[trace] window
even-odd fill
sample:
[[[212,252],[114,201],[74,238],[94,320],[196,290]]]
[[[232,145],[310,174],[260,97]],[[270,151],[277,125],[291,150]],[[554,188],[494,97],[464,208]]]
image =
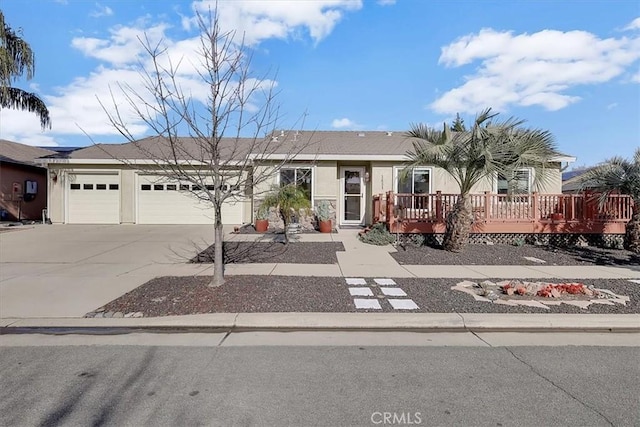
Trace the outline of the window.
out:
[[[164,185],[162,184],[154,184],[153,189],[154,187],[154,191],[163,191],[164,189]]]
[[[81,185],[80,184],[76,184],[73,183],[70,185],[70,189],[73,190],[79,190],[81,189]]]
[[[188,184],[180,184],[180,191],[189,191],[189,187],[190,188]]]
[[[117,184],[109,184],[109,190],[117,190],[119,189],[119,185]]]
[[[293,184],[303,189],[307,197],[311,202],[312,198],[312,168],[308,167],[294,167],[296,168],[289,167],[280,169],[280,185],[283,186]]]
[[[141,190],[144,191],[150,191],[151,189],[151,185],[149,184],[142,184],[141,186]]]
[[[530,179],[530,171],[526,169],[518,170],[508,176],[502,174],[498,174],[497,181],[497,194],[528,194],[531,192]]]
[[[401,169],[397,169],[396,175],[397,181],[397,193],[423,194],[428,194],[430,191],[430,168],[414,168],[407,173],[407,172]]]
[[[96,190],[105,190],[107,189],[107,185],[105,184],[96,184]]]
[[[430,168],[418,167],[408,171],[400,168],[396,168],[396,173],[397,193],[402,194],[423,194],[428,195],[430,192]],[[429,209],[429,198],[421,196],[413,196],[410,204],[412,209]],[[410,205],[406,200],[403,204]]]
[[[215,190],[215,186],[213,185],[207,185],[205,186],[207,190],[211,191]]]
[[[84,184],[83,187],[84,190],[93,190],[93,184]]]
[[[167,190],[170,191],[175,191],[177,189],[177,185],[173,184],[167,184],[166,187]]]

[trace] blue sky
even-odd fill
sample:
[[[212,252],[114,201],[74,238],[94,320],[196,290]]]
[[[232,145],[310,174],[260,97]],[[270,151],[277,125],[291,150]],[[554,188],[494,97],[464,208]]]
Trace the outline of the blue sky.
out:
[[[289,128],[306,111],[305,128],[325,130],[406,130],[411,123],[422,122],[436,126],[460,112],[468,124],[483,107],[492,107],[505,115],[526,119],[529,126],[548,129],[555,135],[560,151],[579,157],[575,165],[591,165],[614,155],[630,156],[640,144],[640,5],[636,0],[544,1],[422,1],[418,0],[342,1],[338,0],[260,1],[219,1],[220,17],[225,26],[245,34],[254,54],[252,66],[256,72],[277,71],[278,102],[284,115],[280,128]],[[30,81],[17,81],[16,86],[36,91],[50,107],[53,129],[42,131],[35,116],[24,112],[0,110],[0,138],[36,145],[85,146],[96,142],[124,142],[111,127],[96,98],[108,103],[109,86],[121,81],[136,86],[139,49],[138,36],[145,33],[164,39],[176,57],[192,55],[198,33],[192,22],[195,10],[205,8],[207,2],[30,0],[4,0],[1,7],[7,22],[15,29],[20,28],[36,54],[36,76]],[[140,138],[151,133],[142,123],[134,123],[132,130]]]

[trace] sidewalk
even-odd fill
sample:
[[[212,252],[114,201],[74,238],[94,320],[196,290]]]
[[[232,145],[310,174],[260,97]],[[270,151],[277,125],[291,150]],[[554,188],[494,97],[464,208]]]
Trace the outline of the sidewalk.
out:
[[[338,229],[338,233],[324,234],[301,234],[293,236],[300,242],[342,242],[345,248],[345,252],[337,252],[338,264],[277,264],[273,263],[255,264],[230,264],[225,267],[225,273],[231,275],[273,275],[296,276],[345,277],[442,278],[508,278],[512,279],[527,278],[552,279],[640,279],[640,271],[624,267],[594,266],[554,266],[534,265],[530,266],[498,265],[399,265],[391,255],[396,249],[390,245],[381,247],[362,243],[357,236],[358,230],[350,229]],[[229,241],[273,241],[274,235],[250,234],[228,234],[225,238]],[[209,266],[203,270],[201,266],[191,266],[194,275],[211,274],[214,267]],[[183,274],[188,274],[189,268],[181,269]]]

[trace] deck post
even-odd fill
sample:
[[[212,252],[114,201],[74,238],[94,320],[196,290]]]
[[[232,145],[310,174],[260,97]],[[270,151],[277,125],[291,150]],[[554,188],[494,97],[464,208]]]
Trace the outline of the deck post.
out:
[[[491,192],[489,191],[485,191],[484,194],[484,208],[483,217],[485,222],[488,223],[490,218],[491,198]]]
[[[443,213],[442,192],[440,191],[436,191],[436,207],[435,205],[436,213],[436,221],[438,222],[443,221]]]
[[[532,199],[531,208],[531,218],[534,222],[538,222],[542,219],[540,214],[539,216],[539,213],[538,215],[540,202],[539,197],[540,197],[538,192],[534,191],[532,195],[531,201]]]

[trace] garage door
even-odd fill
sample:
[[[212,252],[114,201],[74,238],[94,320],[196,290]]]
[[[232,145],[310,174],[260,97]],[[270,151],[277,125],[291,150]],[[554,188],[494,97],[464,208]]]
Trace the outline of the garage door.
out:
[[[70,174],[68,186],[68,215],[67,222],[73,224],[116,224],[120,222],[120,178],[118,174]]]
[[[142,224],[214,224],[214,209],[211,204],[197,199],[190,191],[194,189],[194,184],[176,182],[161,176],[139,175],[137,189],[138,218],[137,223]],[[229,200],[222,207],[222,218],[223,224],[242,224],[242,203],[238,200]]]

